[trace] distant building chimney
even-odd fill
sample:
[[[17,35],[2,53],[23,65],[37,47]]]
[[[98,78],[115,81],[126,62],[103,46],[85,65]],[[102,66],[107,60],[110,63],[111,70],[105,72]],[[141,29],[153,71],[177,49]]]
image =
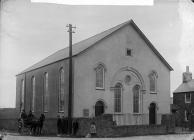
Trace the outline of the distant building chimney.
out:
[[[189,66],[186,66],[186,72],[189,72]]]
[[[186,72],[183,73],[183,83],[186,83],[192,80],[192,74],[193,73],[189,72],[189,66],[186,66]]]

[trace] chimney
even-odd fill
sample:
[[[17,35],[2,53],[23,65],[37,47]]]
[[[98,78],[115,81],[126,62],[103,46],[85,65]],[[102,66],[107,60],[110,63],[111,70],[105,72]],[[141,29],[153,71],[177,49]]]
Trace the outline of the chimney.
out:
[[[186,72],[183,73],[183,83],[186,83],[192,80],[192,74],[193,73],[189,72],[189,66],[186,66]]]
[[[186,72],[189,73],[189,66],[186,66]]]

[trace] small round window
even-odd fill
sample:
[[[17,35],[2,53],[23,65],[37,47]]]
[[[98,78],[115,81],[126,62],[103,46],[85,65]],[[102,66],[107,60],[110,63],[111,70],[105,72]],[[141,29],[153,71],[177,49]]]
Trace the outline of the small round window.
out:
[[[125,82],[128,86],[130,84],[131,80],[131,76],[129,75],[128,74],[125,78]]]

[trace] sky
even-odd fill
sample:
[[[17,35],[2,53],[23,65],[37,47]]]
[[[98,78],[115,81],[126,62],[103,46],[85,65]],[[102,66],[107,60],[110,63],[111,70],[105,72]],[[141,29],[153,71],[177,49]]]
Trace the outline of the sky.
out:
[[[44,3],[33,3],[29,0],[2,0],[0,18],[0,107],[15,107],[16,87],[16,75],[25,69],[48,56],[56,51],[68,46],[68,34],[66,25],[71,23],[76,27],[75,32],[73,35],[73,43],[80,41],[126,21],[133,19],[134,21],[156,48],[173,68],[175,70],[171,72],[171,93],[182,83],[182,74],[185,70],[187,65],[190,66],[190,71],[194,73],[194,65],[193,61],[194,55],[194,4],[189,0],[155,0],[154,5],[150,6],[95,6],[71,5]]]

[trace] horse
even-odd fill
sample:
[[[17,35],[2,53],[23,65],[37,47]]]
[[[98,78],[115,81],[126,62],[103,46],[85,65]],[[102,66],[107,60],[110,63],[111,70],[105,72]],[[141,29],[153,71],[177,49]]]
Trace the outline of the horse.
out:
[[[42,130],[45,119],[45,118],[44,114],[41,114],[39,119],[35,121],[32,121],[31,124],[32,131],[35,136],[37,133],[37,135],[41,135]]]

